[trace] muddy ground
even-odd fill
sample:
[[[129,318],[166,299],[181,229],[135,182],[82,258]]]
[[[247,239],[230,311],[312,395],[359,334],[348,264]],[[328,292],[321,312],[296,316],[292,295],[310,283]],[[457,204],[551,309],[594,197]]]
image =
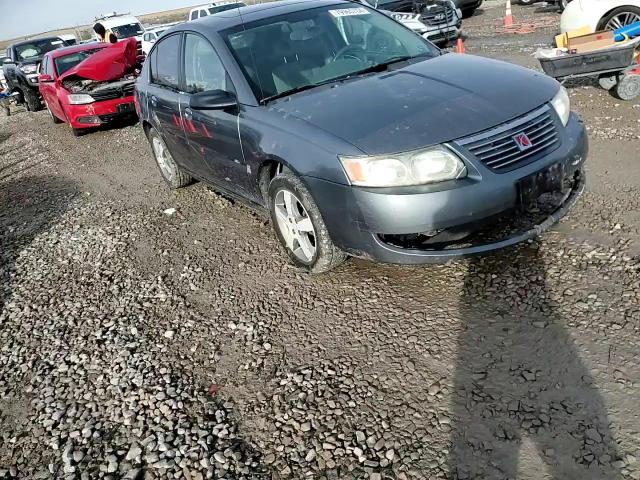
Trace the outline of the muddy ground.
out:
[[[538,241],[494,255],[440,266],[398,267],[351,260],[328,275],[303,275],[288,264],[264,215],[218,195],[201,183],[173,193],[164,186],[139,127],[122,126],[74,138],[66,125],[53,125],[46,113],[17,112],[0,123],[0,478],[79,478],[470,479],[640,479],[640,270],[640,101],[622,102],[587,80],[569,84],[573,107],[586,120],[591,140],[587,190],[567,219]],[[489,4],[465,24],[467,51],[537,68],[532,52],[553,37],[559,15],[534,7],[514,7],[516,22],[538,22],[539,29],[529,34],[496,34],[503,5]]]

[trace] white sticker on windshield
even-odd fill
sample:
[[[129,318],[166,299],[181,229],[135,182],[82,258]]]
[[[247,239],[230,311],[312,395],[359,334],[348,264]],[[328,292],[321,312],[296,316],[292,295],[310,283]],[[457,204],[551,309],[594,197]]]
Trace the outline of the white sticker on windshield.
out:
[[[371,13],[365,8],[360,7],[358,8],[335,9],[329,11],[331,15],[337,18],[340,17],[360,15],[367,15]]]

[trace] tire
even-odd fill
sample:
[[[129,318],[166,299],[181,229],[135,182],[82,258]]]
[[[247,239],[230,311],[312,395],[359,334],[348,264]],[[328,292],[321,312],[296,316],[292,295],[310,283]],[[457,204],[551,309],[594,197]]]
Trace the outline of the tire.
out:
[[[72,132],[75,137],[79,137],[83,135],[84,134],[83,129],[81,129],[71,128]]]
[[[640,8],[633,6],[622,6],[613,10],[603,17],[599,23],[597,30],[612,30],[635,22],[640,20]],[[615,24],[620,23],[620,26]],[[617,18],[617,20],[613,19]]]
[[[46,108],[51,119],[54,124],[58,124],[63,123],[63,121],[56,117],[50,109],[48,105],[44,104],[46,105]]]
[[[616,87],[616,95],[622,100],[632,100],[639,96],[640,96],[640,75],[625,75],[621,77],[621,78]]]
[[[462,12],[462,18],[464,19],[469,18],[473,16],[476,10],[476,7],[472,7],[474,8],[463,9]]]
[[[529,6],[534,4],[538,0],[518,0],[518,3],[525,6]]]
[[[152,126],[147,130],[147,137],[151,146],[152,152],[157,165],[163,178],[172,190],[184,187],[192,183],[194,179],[187,173],[176,163],[161,136]]]
[[[616,86],[618,82],[618,75],[614,74],[613,75],[609,74],[603,74],[598,77],[598,82],[601,88],[605,90],[610,90]]]
[[[23,95],[27,108],[27,110],[33,112],[41,110],[43,107],[42,103],[38,95],[32,89],[28,88],[23,91]]]
[[[271,180],[268,190],[268,202],[271,220],[276,236],[294,265],[307,272],[316,274],[326,272],[338,266],[346,260],[347,255],[335,246],[331,239],[321,214],[309,191],[298,177],[290,171],[286,169]],[[286,199],[289,194],[289,205]],[[297,227],[304,224],[302,228]]]

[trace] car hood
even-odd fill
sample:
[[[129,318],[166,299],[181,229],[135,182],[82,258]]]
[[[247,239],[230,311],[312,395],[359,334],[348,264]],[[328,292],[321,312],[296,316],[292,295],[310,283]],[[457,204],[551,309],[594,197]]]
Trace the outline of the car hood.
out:
[[[551,100],[560,87],[556,81],[534,71],[503,62],[468,55],[448,54],[400,68],[303,92],[274,103],[272,107],[287,115],[293,115],[352,144],[367,154],[386,154],[411,150],[467,136],[498,125],[528,112]]]
[[[137,47],[135,38],[129,38],[120,41],[93,54],[83,61],[60,76],[61,81],[67,79],[74,78],[78,78],[97,81],[110,81],[119,79],[137,63]]]

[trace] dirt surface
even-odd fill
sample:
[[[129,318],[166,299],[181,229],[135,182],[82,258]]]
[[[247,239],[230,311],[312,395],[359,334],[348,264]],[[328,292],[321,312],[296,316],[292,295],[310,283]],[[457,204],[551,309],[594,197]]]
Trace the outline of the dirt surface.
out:
[[[122,126],[74,138],[66,125],[52,125],[46,113],[16,112],[0,121],[0,478],[83,478],[466,479],[640,479],[640,348],[640,102],[621,102],[588,80],[569,85],[574,109],[584,117],[591,139],[587,190],[569,216],[539,241],[487,257],[438,266],[398,267],[351,260],[330,274],[309,277],[292,269],[276,241],[266,216],[216,194],[201,184],[171,193],[162,182],[139,126]],[[540,28],[528,34],[496,34],[503,5],[489,4],[465,24],[467,51],[538,68],[531,54],[555,34],[558,14],[514,6],[516,22],[536,22]]]

